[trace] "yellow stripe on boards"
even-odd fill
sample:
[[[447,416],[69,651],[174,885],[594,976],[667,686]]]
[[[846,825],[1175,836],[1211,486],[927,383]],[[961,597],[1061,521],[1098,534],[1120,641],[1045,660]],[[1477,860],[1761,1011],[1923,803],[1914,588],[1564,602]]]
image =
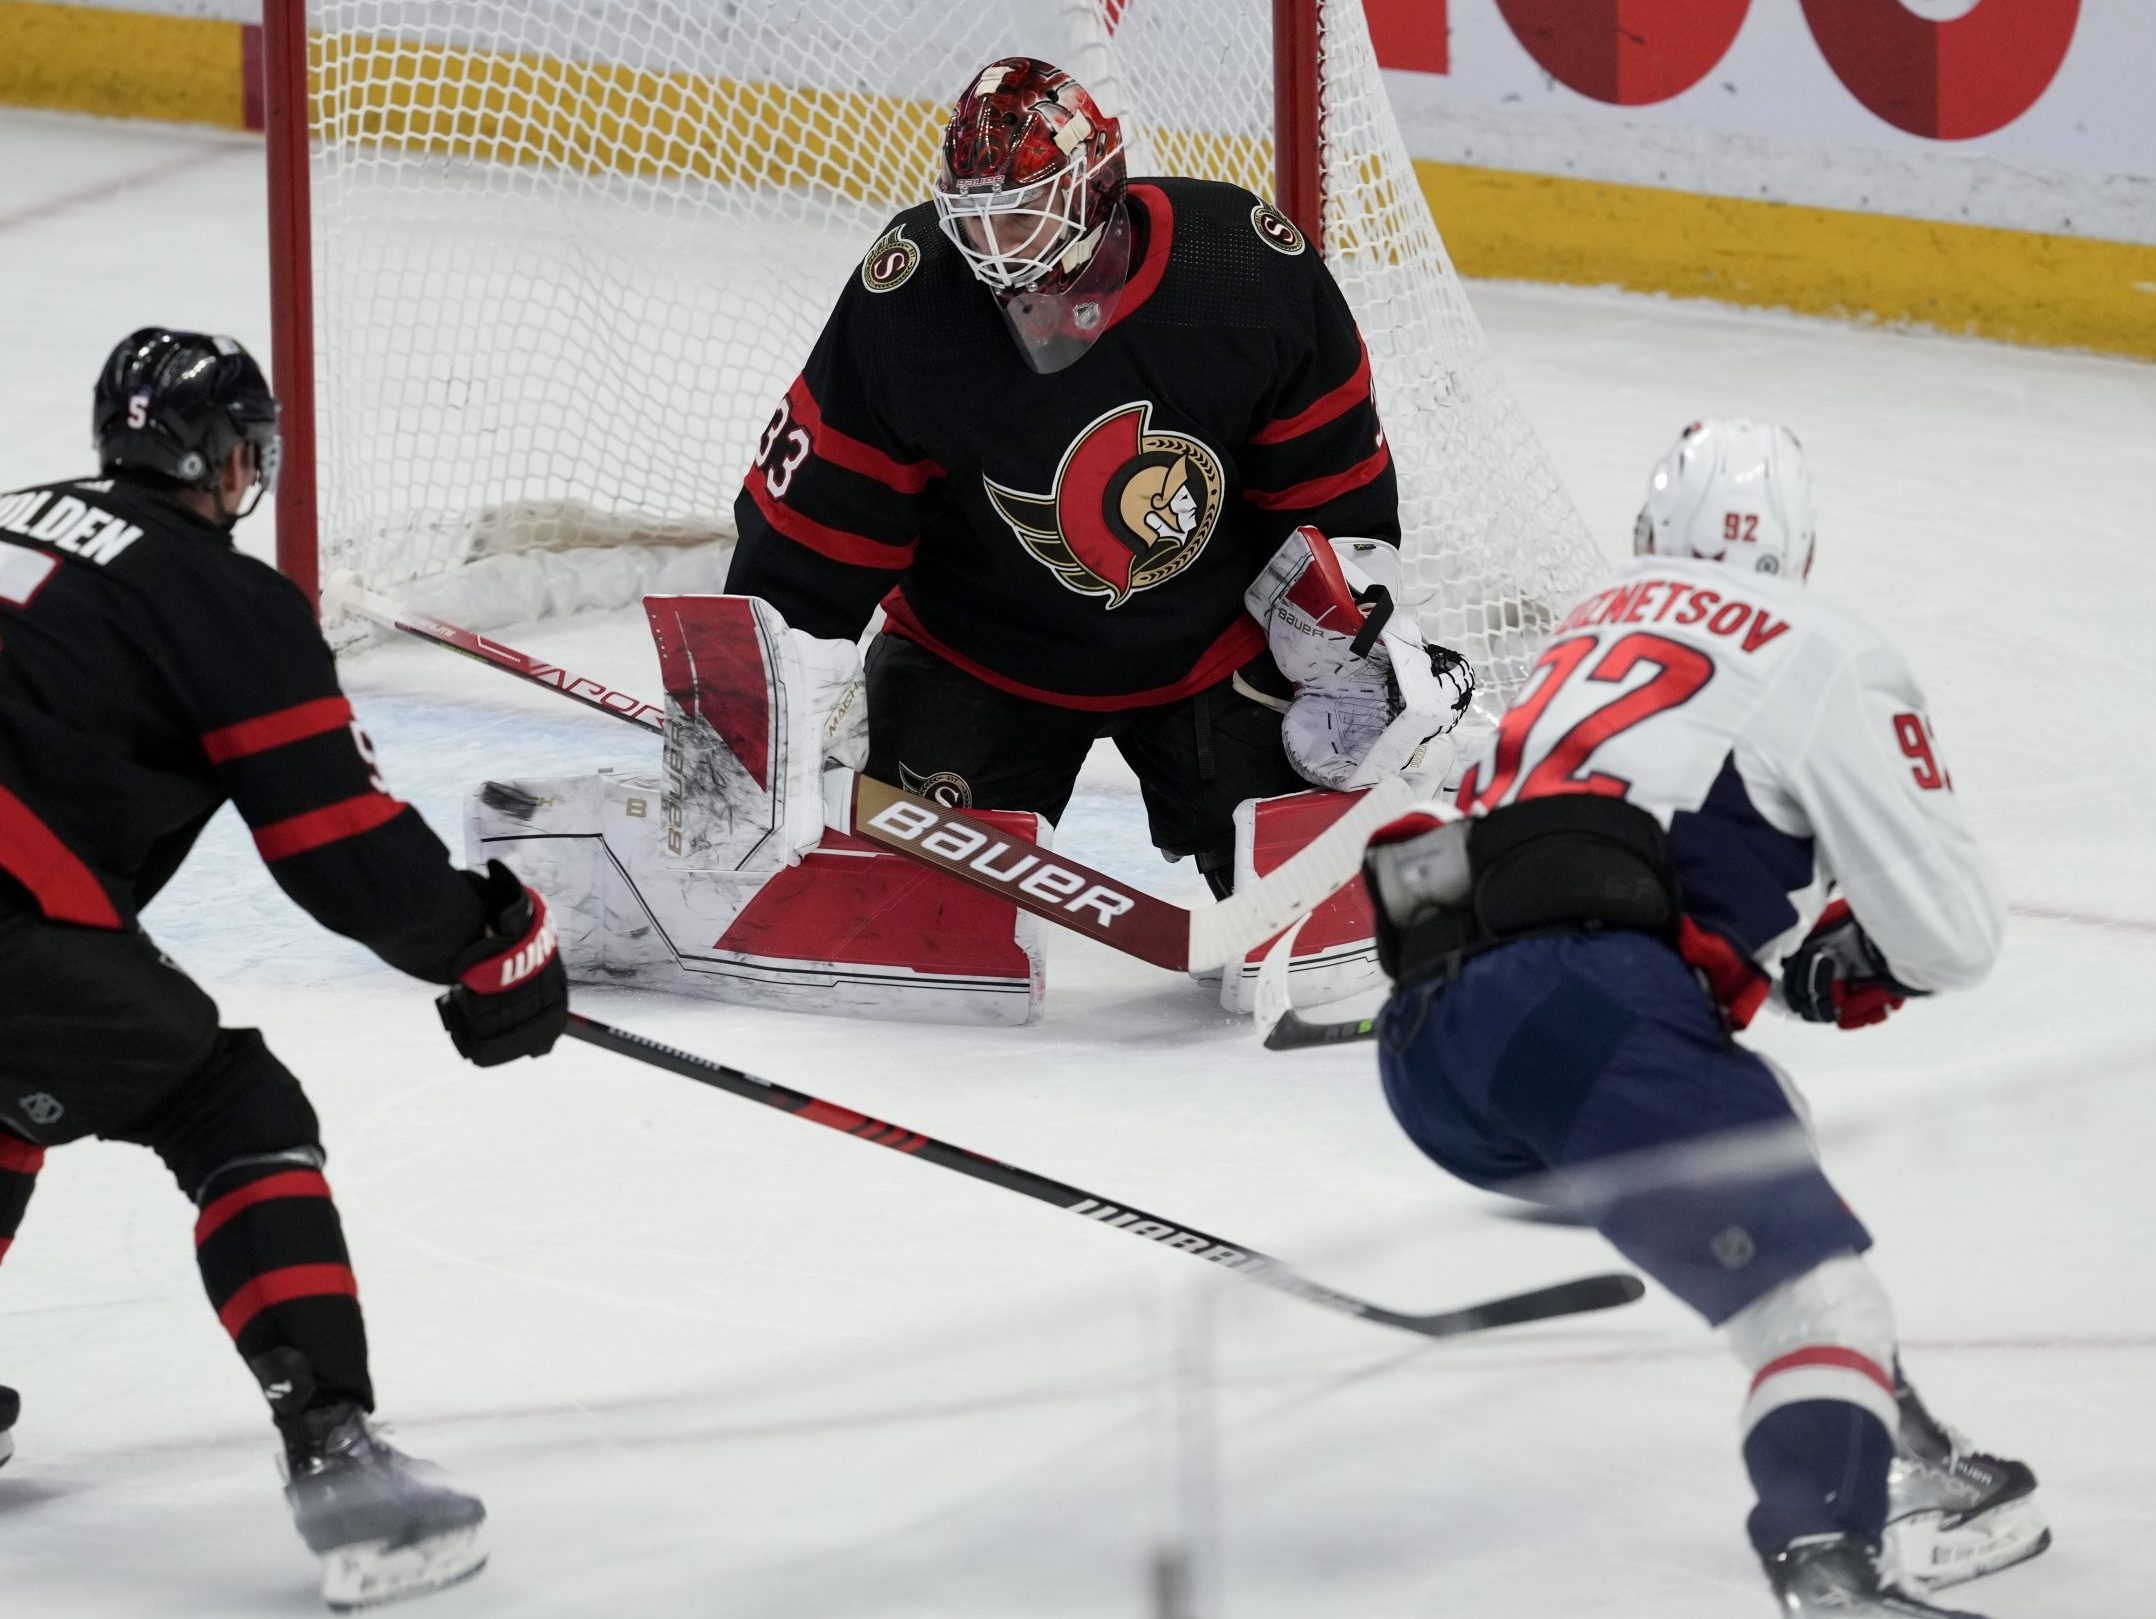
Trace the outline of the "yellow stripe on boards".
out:
[[[243,128],[245,111],[240,25],[231,22],[8,0],[0,0],[0,104],[69,110],[105,116]]]
[[[1918,325],[2010,342],[2098,350],[2156,360],[2156,247],[1450,165],[1417,162],[1422,188],[1457,267],[1468,276],[1599,285],[1846,318]]]

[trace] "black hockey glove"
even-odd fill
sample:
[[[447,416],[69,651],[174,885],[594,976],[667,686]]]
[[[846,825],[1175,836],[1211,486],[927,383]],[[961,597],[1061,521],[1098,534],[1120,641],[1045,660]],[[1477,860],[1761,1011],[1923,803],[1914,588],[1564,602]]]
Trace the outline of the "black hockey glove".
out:
[[[1899,984],[1844,900],[1831,903],[1796,952],[1782,961],[1784,999],[1792,1011],[1805,1020],[1852,1029],[1882,1022],[1911,996],[1924,993]]]
[[[436,1000],[442,1021],[459,1053],[482,1068],[548,1052],[566,1028],[568,1017],[567,976],[557,952],[555,931],[543,900],[499,861],[490,861],[485,873],[465,872],[477,891],[487,919],[482,934],[450,963],[456,982]]]

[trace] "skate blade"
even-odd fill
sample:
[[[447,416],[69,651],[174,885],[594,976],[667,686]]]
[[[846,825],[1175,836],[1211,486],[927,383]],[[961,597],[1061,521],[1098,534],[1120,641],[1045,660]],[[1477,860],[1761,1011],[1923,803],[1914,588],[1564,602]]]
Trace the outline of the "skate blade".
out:
[[[1950,1528],[1939,1510],[1915,1514],[1891,1524],[1889,1530],[1901,1571],[1933,1592],[1991,1575],[2035,1557],[2050,1545],[2051,1535],[2032,1497],[2023,1496]]]
[[[323,1600],[335,1612],[351,1612],[429,1593],[476,1575],[488,1560],[479,1525],[401,1544],[382,1541],[356,1543],[324,1554]]]

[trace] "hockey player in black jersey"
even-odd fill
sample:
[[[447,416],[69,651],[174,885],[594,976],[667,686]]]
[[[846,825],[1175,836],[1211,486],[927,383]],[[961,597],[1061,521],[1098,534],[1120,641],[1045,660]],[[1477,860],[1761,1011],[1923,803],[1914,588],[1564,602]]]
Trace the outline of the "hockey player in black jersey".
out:
[[[1066,72],[1029,58],[992,62],[961,98],[943,138],[933,199],[897,216],[870,248],[766,431],[735,507],[740,537],[726,588],[773,604],[792,627],[821,638],[857,638],[880,604],[886,625],[866,656],[870,774],[956,804],[1061,815],[1091,743],[1111,736],[1142,782],[1154,842],[1171,858],[1192,855],[1218,891],[1230,884],[1237,803],[1308,788],[1367,786],[1379,737],[1388,761],[1455,724],[1472,688],[1465,660],[1425,645],[1401,612],[1388,636],[1359,636],[1362,608],[1283,623],[1284,583],[1309,565],[1346,594],[1395,570],[1399,527],[1395,477],[1354,318],[1316,251],[1281,211],[1238,186],[1184,179],[1126,180],[1119,127]]]
[[[97,382],[93,414],[102,476],[0,494],[0,1257],[15,1237],[46,1149],[91,1136],[152,1147],[196,1205],[197,1259],[212,1306],[265,1393],[283,1439],[289,1501],[303,1538],[325,1561],[324,1597],[343,1608],[423,1591],[475,1572],[482,1562],[479,1501],[419,1478],[368,1426],[374,1400],[362,1317],[309,1100],[255,1030],[221,1028],[214,1002],[150,942],[138,919],[224,802],[234,802],[279,885],[318,920],[414,976],[445,986],[440,1015],[460,1053],[482,1066],[546,1052],[566,1025],[566,987],[543,904],[503,867],[461,872],[417,813],[385,790],[303,593],[272,569],[235,551],[230,531],[276,479],[278,408],[253,360],[232,340],[150,328],[121,342]],[[15,1396],[0,1390],[0,1418],[13,1419]]]

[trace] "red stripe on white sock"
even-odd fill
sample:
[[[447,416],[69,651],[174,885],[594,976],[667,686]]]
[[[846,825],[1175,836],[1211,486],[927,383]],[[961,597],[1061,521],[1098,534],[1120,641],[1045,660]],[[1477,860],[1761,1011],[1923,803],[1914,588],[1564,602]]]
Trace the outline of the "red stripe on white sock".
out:
[[[1838,1346],[1808,1346],[1774,1360],[1758,1372],[1751,1386],[1751,1392],[1757,1394],[1763,1385],[1771,1378],[1802,1367],[1833,1366],[1857,1372],[1871,1379],[1891,1398],[1894,1393],[1894,1384],[1891,1376],[1877,1361],[1857,1351]]]
[[[1875,1358],[1842,1346],[1818,1345],[1805,1347],[1777,1358],[1758,1371],[1742,1414],[1741,1429],[1747,1433],[1772,1412],[1789,1405],[1812,1401],[1831,1401],[1859,1407],[1873,1414],[1891,1433],[1899,1422],[1892,1377]]]

